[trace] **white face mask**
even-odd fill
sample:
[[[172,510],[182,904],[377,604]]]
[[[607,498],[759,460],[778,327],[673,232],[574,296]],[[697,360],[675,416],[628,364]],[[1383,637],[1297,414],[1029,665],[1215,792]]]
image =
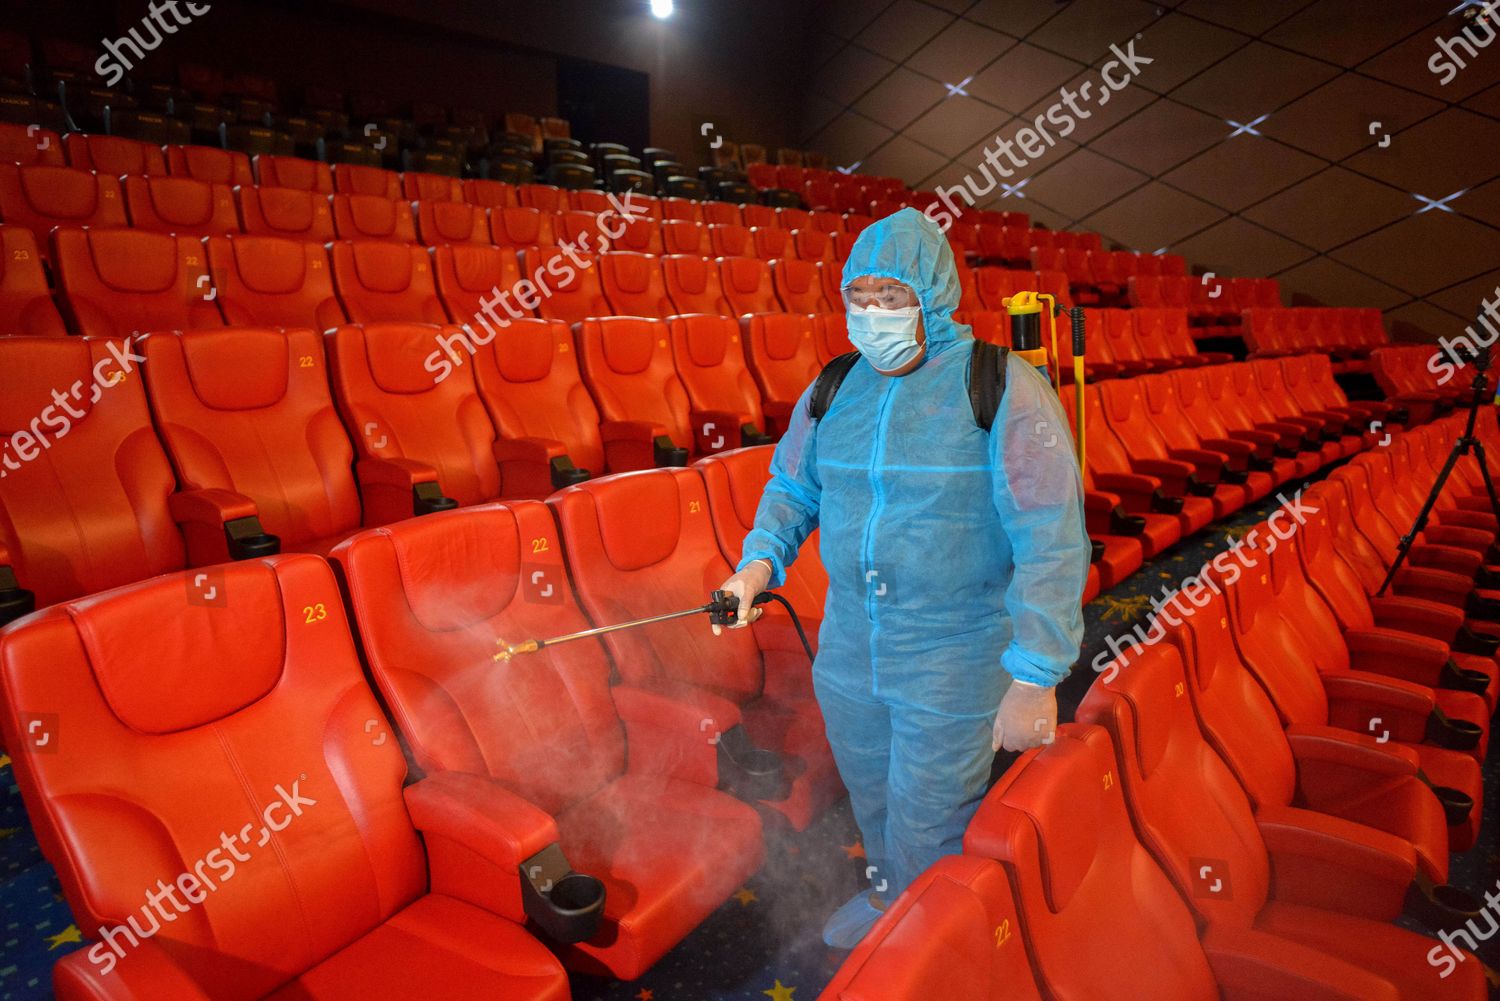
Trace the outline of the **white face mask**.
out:
[[[847,314],[847,327],[850,340],[863,357],[879,372],[886,374],[897,371],[919,356],[923,347],[917,338],[921,312],[920,306],[886,309],[873,305],[862,309],[849,310]]]

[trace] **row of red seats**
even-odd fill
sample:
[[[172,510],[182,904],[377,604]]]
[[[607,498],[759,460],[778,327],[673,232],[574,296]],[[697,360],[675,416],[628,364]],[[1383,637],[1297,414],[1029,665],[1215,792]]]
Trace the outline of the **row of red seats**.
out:
[[[1241,322],[1241,310],[1248,308],[1273,310],[1281,307],[1279,283],[1273,279],[1218,278],[1211,275],[1197,276],[1154,276],[1139,274],[1130,277],[1126,283],[1127,302],[1131,306],[1167,307],[1188,309],[1192,325],[1210,327],[1217,325],[1235,326]]]
[[[0,301],[14,324],[5,333],[52,337],[66,332],[121,337],[151,329],[191,329],[222,324],[327,328],[346,322],[364,323],[391,320],[470,324],[502,321],[502,313],[574,322],[606,315],[664,317],[680,313],[711,313],[731,317],[764,312],[829,313],[842,304],[837,263],[731,257],[712,260],[693,255],[657,256],[616,250],[595,256],[555,247],[510,248],[467,244],[432,248],[381,241],[339,241],[324,245],[263,236],[212,237],[202,241],[135,230],[58,230],[53,237],[58,290],[55,303],[28,231],[0,226],[6,261],[0,276]]]
[[[701,314],[662,320],[611,318],[586,320],[573,331],[560,321],[517,319],[500,338],[481,344],[455,327],[415,324],[343,325],[323,338],[310,330],[246,328],[151,334],[138,344],[102,338],[0,338],[0,425],[22,435],[5,440],[5,474],[0,481],[0,564],[45,605],[170,570],[222,561],[252,545],[244,539],[275,535],[282,550],[323,552],[362,526],[382,525],[455,502],[468,505],[500,497],[541,497],[586,475],[682,462],[780,433],[797,398],[828,358],[850,349],[838,314],[820,317],[774,313],[735,319]],[[141,359],[127,371],[115,357],[137,351]]]
[[[1481,640],[1482,653],[1464,653],[1463,614],[1430,597],[1372,598],[1384,565],[1366,536],[1393,533],[1371,481],[1381,476],[1422,481],[1459,425],[1449,421],[1398,436],[1397,447],[1364,455],[1280,513],[1296,531],[1287,536],[1270,521],[1254,527],[1235,573],[1217,567],[1189,587],[1175,617],[1158,617],[1151,647],[1138,647],[1108,665],[1055,743],[1024,755],[988,795],[965,837],[965,855],[942,860],[896,901],[821,997],[908,1001],[940,994],[976,999],[1110,996],[1470,999],[1486,997],[1484,967],[1459,945],[1479,943],[1460,932],[1438,942],[1388,925],[1413,897],[1430,899],[1447,877],[1447,853],[1470,845],[1480,814],[1477,755],[1424,742],[1434,708],[1488,717],[1493,705],[1496,635]],[[1445,494],[1449,512],[1489,508],[1472,458]],[[1491,684],[1482,698],[1473,686],[1443,688],[1450,657]]]
[[[784,614],[716,639],[699,620],[548,649],[519,661],[494,662],[503,645],[700,599],[704,580],[728,575],[768,472],[770,448],[730,452],[689,469],[649,471],[575,487],[543,503],[481,506],[363,532],[329,556],[284,555],[158,578],[38,614],[0,635],[0,670],[9,696],[0,710],[0,734],[15,754],[17,780],[77,923],[93,932],[123,922],[110,900],[128,900],[216,840],[216,827],[236,829],[247,802],[277,828],[247,842],[241,861],[297,874],[198,899],[200,919],[162,926],[154,937],[112,950],[102,942],[62,960],[54,974],[59,998],[267,996],[356,991],[366,997],[488,996],[553,1001],[569,996],[564,968],[624,980],[640,976],[760,868],[762,818],[801,830],[842,793],[811,688],[811,670]],[[557,911],[599,909],[598,930],[539,943],[521,924],[535,917],[534,866],[546,875]],[[786,589],[815,633],[825,585],[813,543]],[[44,705],[69,733],[58,754],[30,754],[38,733],[23,707]],[[742,788],[743,746],[778,759],[779,789]],[[132,634],[162,620],[174,623],[170,648],[141,643]],[[403,789],[405,769],[392,721],[426,777]],[[280,920],[307,893],[326,903],[305,922]],[[295,816],[267,805],[290,784]],[[390,717],[366,686],[352,634]],[[124,789],[130,812],[110,806]]]
[[[1295,307],[1272,309],[1242,309],[1240,331],[1249,350],[1258,357],[1313,351],[1331,354],[1336,362],[1336,371],[1369,371],[1369,365],[1362,360],[1374,349],[1389,343],[1379,309],[1371,308],[1332,307]]]
[[[1088,311],[1085,374],[1087,381],[1135,375],[1230,361],[1233,357],[1227,353],[1199,351],[1191,337],[1185,310],[1143,309],[1095,309]],[[955,312],[956,320],[971,326],[977,339],[1011,348],[1011,315],[1003,310],[1003,300],[997,293],[980,297],[985,309]],[[1073,383],[1075,370],[1071,334],[1063,323],[1055,347],[1045,327],[1042,340],[1050,363],[1060,374],[1063,383]],[[1022,279],[1004,293],[1010,295],[1034,286]],[[1033,277],[1030,272],[999,272],[1014,279]]]
[[[1474,371],[1466,359],[1436,344],[1378,347],[1369,354],[1369,368],[1379,387],[1388,397],[1424,417],[1439,415],[1467,402],[1472,397],[1472,382]]]

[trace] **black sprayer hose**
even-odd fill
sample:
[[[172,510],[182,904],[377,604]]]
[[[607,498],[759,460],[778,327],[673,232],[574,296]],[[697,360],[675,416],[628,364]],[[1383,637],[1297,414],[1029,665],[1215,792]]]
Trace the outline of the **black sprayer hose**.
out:
[[[779,594],[774,592],[762,592],[763,597],[780,603],[788,612],[791,617],[794,627],[810,662],[814,661],[815,655],[798,616],[795,610],[789,601]]]

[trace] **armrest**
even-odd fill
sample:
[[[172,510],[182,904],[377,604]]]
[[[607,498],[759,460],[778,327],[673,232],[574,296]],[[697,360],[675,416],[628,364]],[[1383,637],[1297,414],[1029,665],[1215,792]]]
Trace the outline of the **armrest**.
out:
[[[1374,736],[1381,743],[1393,740],[1415,744],[1423,742],[1435,704],[1431,688],[1385,676],[1351,671],[1322,677],[1329,705],[1328,717],[1331,724]]]
[[[686,685],[661,682],[641,684],[620,684],[611,688],[616,710],[625,725],[629,772],[667,776],[711,787],[717,786],[719,778],[717,745],[723,734],[742,722],[740,711],[734,703],[705,690]]]
[[[129,947],[123,959],[106,944],[100,941],[63,957],[53,969],[53,984],[58,996],[92,999],[96,1001],[156,1001],[167,998],[177,1001],[213,1001],[155,939],[141,939]]]
[[[436,490],[437,474],[433,466],[411,459],[367,456],[357,460],[355,470],[364,507],[364,526],[373,527],[411,518],[416,512],[414,494],[420,485],[429,491]]]
[[[1393,596],[1371,597],[1370,605],[1377,627],[1426,637],[1449,645],[1464,622],[1463,612],[1431,600]]]
[[[1189,462],[1170,459],[1142,458],[1132,458],[1131,463],[1136,472],[1164,480],[1183,480],[1193,472],[1193,467]]]
[[[1096,472],[1092,473],[1094,482],[1098,487],[1120,496],[1127,509],[1134,511],[1144,511],[1150,508],[1153,494],[1161,485],[1160,481],[1152,477],[1132,473]]]
[[[603,421],[600,426],[601,435],[608,471],[615,472],[652,468],[656,466],[655,442],[660,438],[670,436],[665,428],[653,422],[645,421]]]
[[[1248,442],[1260,446],[1266,447],[1273,446],[1280,440],[1280,436],[1267,431],[1243,429],[1229,430],[1231,438]]]
[[[1418,757],[1414,750],[1403,745],[1377,742],[1375,736],[1324,726],[1294,724],[1286,729],[1286,736],[1297,767],[1297,788],[1299,804],[1318,811],[1323,804],[1338,805],[1366,790],[1372,777],[1393,779],[1405,776],[1415,777],[1418,772]]]
[[[232,491],[219,489],[204,489],[174,493],[168,497],[169,512],[175,523],[186,525],[192,523],[211,525],[218,531],[225,523],[237,519],[258,516],[258,509],[254,501],[244,495]]]
[[[1389,676],[1422,686],[1437,687],[1444,667],[1451,655],[1448,645],[1438,640],[1382,627],[1349,629],[1344,636],[1350,655],[1351,667],[1358,672]]]
[[[1198,448],[1178,448],[1169,450],[1169,456],[1174,460],[1191,463],[1200,477],[1207,480],[1216,479],[1231,457],[1224,452]]]
[[[1494,533],[1475,527],[1465,527],[1455,523],[1445,523],[1439,524],[1429,524],[1422,535],[1425,543],[1474,551],[1482,555],[1496,539]]]
[[[1256,819],[1271,862],[1271,897],[1279,901],[1354,914],[1381,921],[1393,920],[1401,913],[1407,891],[1416,876],[1416,851],[1408,840],[1337,816],[1291,807],[1266,806],[1256,813]]]
[[[567,455],[566,446],[556,440],[533,437],[498,439],[493,443],[492,451],[497,464],[516,463],[536,463],[547,465],[551,459]]]
[[[692,411],[690,417],[699,453],[704,454],[740,447],[741,428],[752,421],[749,414],[724,411]]]
[[[492,446],[492,453],[499,468],[503,493],[508,497],[540,497],[562,488],[587,480],[594,471],[575,468],[563,442],[534,436],[507,439],[497,439]]]
[[[518,922],[526,920],[521,895],[519,866],[560,838],[554,817],[484,776],[454,772],[438,772],[404,789],[405,800],[412,822],[426,841],[432,892],[452,896]]]
[[[1488,534],[1493,538],[1500,527],[1500,522],[1490,510],[1487,496],[1473,499],[1480,501],[1483,507],[1465,507],[1461,501],[1454,508],[1438,513],[1441,526],[1454,526]]]
[[[1420,597],[1436,601],[1460,609],[1464,606],[1468,595],[1473,589],[1472,578],[1444,570],[1407,565],[1402,567],[1393,580],[1393,584],[1399,595],[1406,597]]]
[[[1231,457],[1246,458],[1255,453],[1255,448],[1250,442],[1234,439],[1204,438],[1200,440],[1200,445],[1215,452],[1223,453]]]
[[[1295,998],[1299,1001],[1400,1001],[1401,995],[1389,981],[1344,961],[1290,940],[1251,929],[1220,924],[1208,927],[1200,940],[1213,975],[1224,998]]]
[[[179,492],[168,497],[169,514],[181,528],[187,545],[189,565],[200,566],[270,555],[279,552],[279,538],[264,532],[258,518],[258,508],[253,500],[236,492],[219,489],[204,489]]]
[[[1409,558],[1412,565],[1419,568],[1440,569],[1472,579],[1483,564],[1483,557],[1481,553],[1453,546],[1428,544],[1424,543],[1412,546],[1409,552]]]

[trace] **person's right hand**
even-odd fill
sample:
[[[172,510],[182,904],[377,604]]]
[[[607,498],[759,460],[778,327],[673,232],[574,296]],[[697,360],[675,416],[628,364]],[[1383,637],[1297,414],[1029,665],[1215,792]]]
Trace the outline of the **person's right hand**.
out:
[[[755,560],[726,580],[720,589],[735,595],[738,599],[737,622],[728,628],[741,628],[754,621],[763,613],[763,607],[752,607],[753,599],[767,588],[771,574],[771,567],[764,560]],[[715,635],[721,635],[724,627],[714,624],[712,628]]]

